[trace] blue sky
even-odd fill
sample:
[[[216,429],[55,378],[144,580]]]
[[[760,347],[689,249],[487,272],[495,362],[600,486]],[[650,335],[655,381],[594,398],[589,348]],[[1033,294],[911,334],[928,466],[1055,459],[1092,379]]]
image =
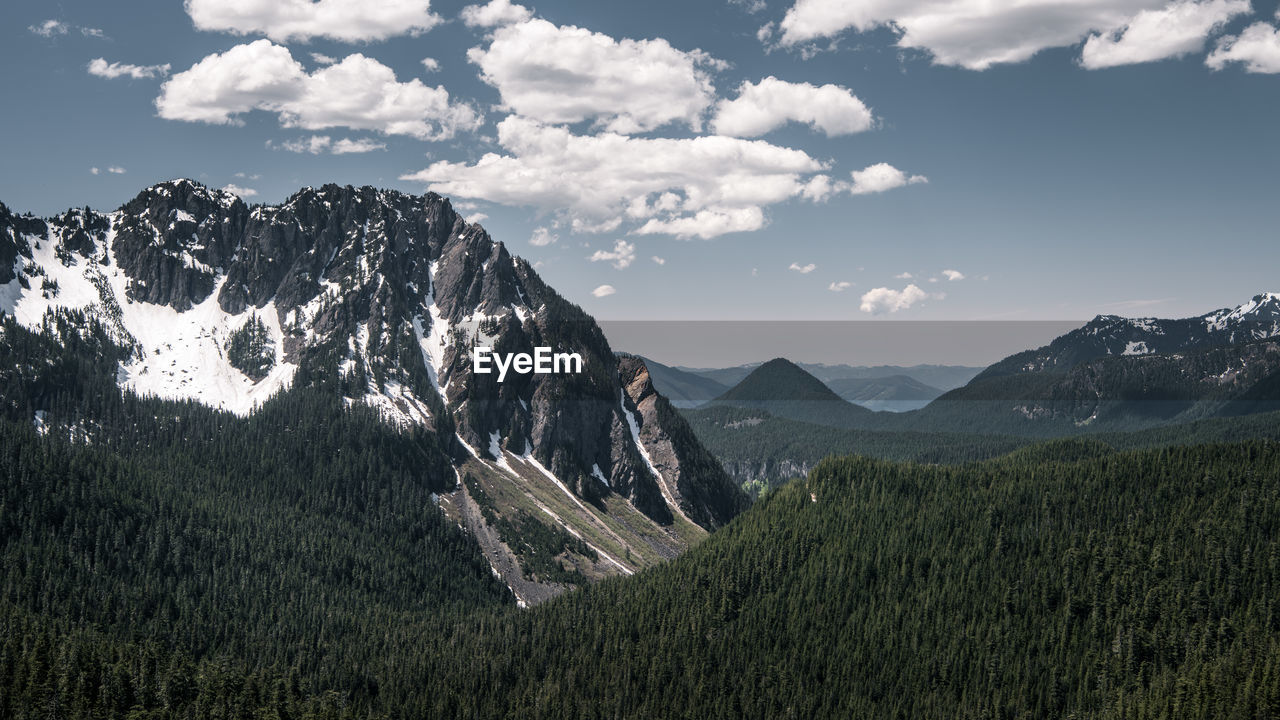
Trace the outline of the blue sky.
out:
[[[304,185],[336,183],[439,191],[537,268],[552,285],[599,318],[817,320],[1084,319],[1100,313],[1183,317],[1243,302],[1256,292],[1280,289],[1275,213],[1280,46],[1274,2],[1131,0],[1110,3],[828,0],[486,4],[417,0],[46,2],[11,0],[0,11],[0,59],[8,101],[0,119],[0,202],[45,216],[74,205],[112,210],[151,183],[179,176],[236,189],[250,202],[279,202]]]

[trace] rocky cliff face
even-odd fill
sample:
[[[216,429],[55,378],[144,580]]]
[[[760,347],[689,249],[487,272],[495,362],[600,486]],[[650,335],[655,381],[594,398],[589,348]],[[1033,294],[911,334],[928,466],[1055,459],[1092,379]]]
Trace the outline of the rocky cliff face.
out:
[[[607,508],[611,497],[623,499],[651,522],[664,528],[683,515],[702,528],[718,527],[746,502],[673,413],[658,413],[651,383],[636,398],[623,389],[644,371],[628,359],[620,365],[592,318],[543,283],[530,265],[490,238],[482,227],[464,221],[443,197],[329,185],[301,190],[280,205],[250,207],[231,194],[182,180],[152,186],[111,214],[76,209],[47,220],[16,216],[0,205],[0,308],[31,328],[57,308],[80,309],[108,324],[135,351],[120,367],[121,387],[143,394],[192,399],[246,414],[273,394],[294,385],[320,386],[380,409],[389,422],[424,426],[438,433],[458,464],[483,463],[501,473],[512,457],[535,463],[586,507]],[[581,374],[485,374],[472,371],[477,346],[491,346],[495,353],[531,352],[539,346],[582,356]],[[248,334],[255,354],[249,366],[241,356]],[[660,458],[656,473],[646,456]]]
[[[698,442],[687,422],[655,388],[643,360],[628,356],[619,359],[619,373],[626,393],[624,404],[635,424],[634,430],[660,480],[659,486],[669,505],[679,508],[683,515],[700,526],[712,528],[721,526],[746,507],[746,499],[713,456]]]

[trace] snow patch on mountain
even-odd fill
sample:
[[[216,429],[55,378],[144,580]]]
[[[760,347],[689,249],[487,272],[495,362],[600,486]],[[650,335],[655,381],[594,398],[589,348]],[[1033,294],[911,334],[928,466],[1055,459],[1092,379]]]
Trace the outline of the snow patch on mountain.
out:
[[[592,476],[601,482],[605,487],[610,487],[609,480],[604,475],[597,463],[593,463],[592,468]]]
[[[16,295],[10,306],[5,308],[22,326],[38,328],[46,313],[52,309],[87,309],[101,301],[100,289],[88,277],[97,271],[91,261],[75,253],[60,252],[51,231],[48,238],[28,235],[23,236],[33,251],[31,262],[38,270],[36,275],[27,275],[28,289],[22,288],[17,277],[8,284],[12,289],[9,294]],[[23,259],[20,255],[15,270],[23,274]]]
[[[297,366],[284,360],[281,331],[274,300],[261,308],[251,308],[237,315],[229,315],[218,305],[217,296],[226,278],[222,278],[210,296],[184,313],[167,306],[125,300],[121,305],[123,327],[138,343],[141,355],[122,365],[122,385],[137,394],[172,399],[193,399],[209,406],[228,410],[238,415],[247,415],[272,396],[291,385]],[[265,378],[255,383],[230,364],[225,350],[229,335],[244,324],[251,313],[256,313],[266,327],[274,345],[275,363]],[[124,298],[127,279],[117,272],[109,280],[117,298]]]
[[[449,342],[452,332],[452,325],[441,313],[435,297],[435,280],[439,264],[437,259],[430,264],[431,287],[429,293],[430,301],[428,308],[430,327],[424,329],[422,318],[418,316],[414,317],[412,322],[417,340],[422,353],[433,387],[447,404],[448,379],[442,377],[445,364],[445,354],[449,346]]]
[[[217,295],[225,278],[221,278],[217,288],[204,301],[183,313],[170,307],[128,300],[126,291],[129,281],[116,266],[103,266],[95,259],[58,247],[52,227],[47,237],[24,236],[32,251],[31,259],[18,265],[30,264],[34,273],[26,275],[30,289],[23,289],[16,278],[0,292],[6,311],[27,328],[39,328],[47,312],[58,309],[86,311],[100,319],[119,341],[136,343],[137,353],[120,367],[117,378],[122,387],[141,395],[172,399],[193,399],[243,416],[290,384],[297,367],[284,361],[282,334],[274,302],[232,316],[218,306]],[[274,366],[266,377],[256,383],[232,366],[226,356],[226,343],[231,333],[245,324],[251,312],[259,315],[274,344]],[[110,247],[115,230],[108,232],[104,246]]]

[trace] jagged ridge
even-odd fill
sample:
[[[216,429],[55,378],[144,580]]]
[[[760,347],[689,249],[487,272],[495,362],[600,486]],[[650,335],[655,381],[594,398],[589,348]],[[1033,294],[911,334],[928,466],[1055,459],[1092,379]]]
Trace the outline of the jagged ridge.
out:
[[[617,495],[662,527],[681,514],[706,529],[721,526],[742,508],[740,493],[709,470],[681,470],[681,456],[697,457],[696,439],[686,433],[670,467],[658,470],[646,459],[647,447],[671,446],[670,416],[635,418],[637,400],[628,399],[617,360],[592,318],[546,285],[526,261],[513,256],[478,225],[467,223],[438,195],[332,185],[302,189],[281,204],[249,206],[235,196],[185,179],[153,185],[111,214],[77,209],[47,220],[16,216],[0,205],[0,274],[0,309],[34,329],[53,308],[81,308],[104,323],[130,352],[117,377],[122,388],[144,394],[196,400],[245,414],[284,388],[301,385],[325,388],[380,409],[389,421],[434,429],[459,465],[479,461],[521,482],[506,464],[507,458],[526,458],[540,466],[557,486],[588,502]],[[472,373],[471,355],[474,344],[492,345],[497,352],[528,352],[538,345],[581,354],[585,372],[573,375],[490,375]],[[251,321],[262,324],[252,365],[228,356],[229,341]],[[726,492],[731,496],[715,502],[707,498]]]

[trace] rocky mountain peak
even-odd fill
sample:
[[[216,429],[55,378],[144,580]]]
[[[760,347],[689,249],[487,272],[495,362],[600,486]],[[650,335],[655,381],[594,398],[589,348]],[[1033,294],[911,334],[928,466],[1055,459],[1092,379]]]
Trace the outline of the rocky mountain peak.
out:
[[[100,321],[131,350],[115,377],[122,388],[140,394],[196,401],[244,414],[290,386],[314,386],[376,408],[390,423],[432,431],[458,467],[526,483],[541,477],[573,498],[572,509],[588,520],[618,500],[658,527],[710,528],[722,524],[742,508],[743,496],[654,389],[642,364],[619,363],[593,318],[548,287],[531,267],[478,225],[466,223],[443,197],[335,184],[301,189],[279,205],[247,205],[235,196],[185,179],[152,185],[113,213],[74,210],[43,221],[0,212],[0,267],[12,274],[0,287],[0,309],[35,329],[50,310],[74,309]],[[473,359],[481,345],[500,355],[531,353],[541,347],[580,358],[580,370],[549,373],[478,373]],[[662,546],[667,555],[690,537],[684,529]],[[538,472],[519,475],[516,466]]]

